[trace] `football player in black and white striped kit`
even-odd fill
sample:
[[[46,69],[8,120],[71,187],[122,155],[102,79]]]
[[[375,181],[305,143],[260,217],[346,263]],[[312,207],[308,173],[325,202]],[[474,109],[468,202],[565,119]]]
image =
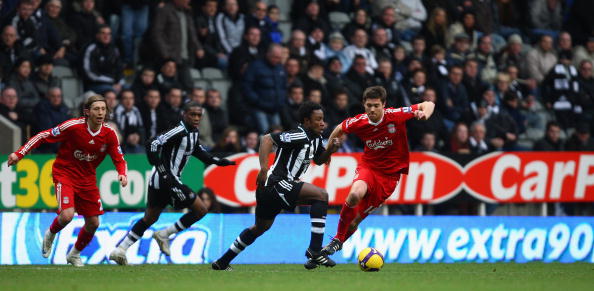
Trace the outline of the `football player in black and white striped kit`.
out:
[[[162,211],[170,204],[176,209],[188,208],[189,212],[185,214],[175,223],[167,228],[153,233],[153,237],[157,242],[162,252],[168,256],[170,256],[169,239],[171,235],[184,230],[202,218],[207,212],[207,208],[199,197],[187,186],[181,183],[181,174],[190,156],[194,156],[207,164],[215,164],[219,166],[233,165],[236,163],[225,159],[221,159],[212,156],[203,149],[199,142],[198,126],[202,117],[203,109],[199,103],[191,101],[184,106],[183,119],[179,124],[164,133],[157,136],[147,143],[147,155],[149,162],[154,168],[148,186],[147,207],[143,218],[137,221],[126,236],[110,254],[109,259],[121,265],[127,265],[126,250],[139,239],[149,227],[157,221]]]
[[[309,247],[306,251],[307,261],[304,266],[308,269],[313,269],[320,265],[331,267],[335,266],[335,262],[330,259],[326,254],[321,252],[328,204],[328,195],[325,190],[309,183],[299,181],[300,176],[306,171],[312,160],[320,166],[329,160],[331,154],[340,147],[340,140],[336,139],[330,142],[327,149],[323,147],[321,133],[324,128],[324,115],[321,105],[309,102],[305,102],[299,109],[299,118],[301,123],[297,129],[275,134],[268,134],[262,137],[259,150],[260,168],[257,178],[256,200],[257,200],[255,225],[245,229],[236,239],[222,257],[212,263],[212,268],[216,270],[230,270],[230,261],[272,226],[275,218],[283,209],[291,211],[298,205],[311,205],[310,215],[311,219],[311,238]],[[274,163],[269,171],[268,156],[273,150],[273,144],[277,147]]]

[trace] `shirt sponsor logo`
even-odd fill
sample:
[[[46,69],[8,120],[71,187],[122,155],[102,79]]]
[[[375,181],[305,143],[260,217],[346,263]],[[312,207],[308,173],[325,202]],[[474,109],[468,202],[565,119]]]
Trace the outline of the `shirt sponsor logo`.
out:
[[[51,130],[51,132],[53,136],[57,136],[61,133],[59,127],[59,126],[55,127]]]
[[[75,152],[74,150],[74,157],[79,160],[83,161],[87,161],[90,162],[98,158],[97,157],[95,154],[84,153],[80,150],[76,150]]]
[[[365,143],[367,147],[373,150],[384,149],[392,145],[393,145],[393,141],[387,137],[386,136],[384,140],[367,140]]]

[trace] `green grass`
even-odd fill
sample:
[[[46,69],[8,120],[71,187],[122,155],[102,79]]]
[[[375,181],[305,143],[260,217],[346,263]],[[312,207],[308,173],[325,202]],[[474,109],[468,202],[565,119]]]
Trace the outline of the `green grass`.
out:
[[[565,291],[582,290],[594,290],[594,265],[585,263],[567,264],[554,263],[550,264],[536,263],[521,264],[505,263],[496,264],[387,264],[379,273],[363,273],[354,264],[340,265],[332,269],[326,268],[307,271],[300,265],[234,265],[234,272],[217,272],[210,270],[209,265],[144,265],[123,267],[111,265],[87,266],[83,268],[76,268],[69,266],[0,266],[0,290],[98,290],[107,291],[124,289],[129,290],[265,290],[449,290],[557,290]]]

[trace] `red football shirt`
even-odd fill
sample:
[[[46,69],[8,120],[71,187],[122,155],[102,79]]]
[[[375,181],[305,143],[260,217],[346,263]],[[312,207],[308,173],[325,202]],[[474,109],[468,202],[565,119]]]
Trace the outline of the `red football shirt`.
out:
[[[33,149],[44,143],[52,143],[61,142],[52,170],[53,176],[67,179],[76,184],[82,186],[96,185],[96,168],[104,159],[107,154],[110,155],[119,175],[126,175],[127,167],[119,143],[116,133],[110,126],[104,123],[98,131],[92,132],[86,122],[85,118],[69,119],[58,126],[46,130],[39,133],[33,137],[15,153],[20,159]]]
[[[380,172],[386,175],[394,175],[398,173],[408,174],[409,161],[409,151],[407,139],[405,121],[413,117],[413,112],[419,109],[417,104],[410,107],[394,108],[384,109],[384,114],[381,120],[376,123],[371,122],[368,118],[367,114],[360,114],[355,117],[349,118],[342,122],[342,131],[348,134],[353,133],[359,137],[364,143],[364,153],[362,159],[362,165],[369,168]]]

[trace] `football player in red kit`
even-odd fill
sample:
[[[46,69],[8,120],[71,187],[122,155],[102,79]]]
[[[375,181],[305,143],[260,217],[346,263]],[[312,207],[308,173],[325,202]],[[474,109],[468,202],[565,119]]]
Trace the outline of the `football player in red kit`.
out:
[[[58,203],[58,215],[45,233],[42,248],[42,256],[47,258],[50,254],[55,234],[65,227],[73,218],[75,211],[79,214],[84,216],[85,222],[78,235],[77,241],[67,256],[67,262],[77,267],[84,266],[79,254],[91,241],[99,224],[98,215],[104,214],[96,181],[96,169],[108,153],[117,169],[119,182],[124,188],[127,184],[127,166],[120,148],[118,138],[115,131],[105,123],[108,112],[106,101],[102,96],[95,95],[88,98],[84,105],[84,117],[69,120],[57,126],[38,133],[19,149],[8,156],[8,166],[14,165],[30,151],[42,144],[61,142],[52,170],[55,187],[55,192]]]
[[[360,222],[383,203],[394,191],[402,173],[408,174],[409,158],[409,153],[405,122],[413,117],[422,120],[426,120],[432,115],[435,105],[431,102],[425,102],[408,107],[396,108],[385,108],[386,98],[386,90],[380,86],[374,86],[366,89],[363,95],[363,104],[366,112],[345,120],[333,130],[329,140],[343,135],[352,133],[359,137],[364,143],[364,152],[361,163],[357,167],[353,183],[345,203],[342,207],[336,236],[332,240],[323,250],[326,254],[331,255],[342,248],[342,243],[348,239],[357,229]]]

